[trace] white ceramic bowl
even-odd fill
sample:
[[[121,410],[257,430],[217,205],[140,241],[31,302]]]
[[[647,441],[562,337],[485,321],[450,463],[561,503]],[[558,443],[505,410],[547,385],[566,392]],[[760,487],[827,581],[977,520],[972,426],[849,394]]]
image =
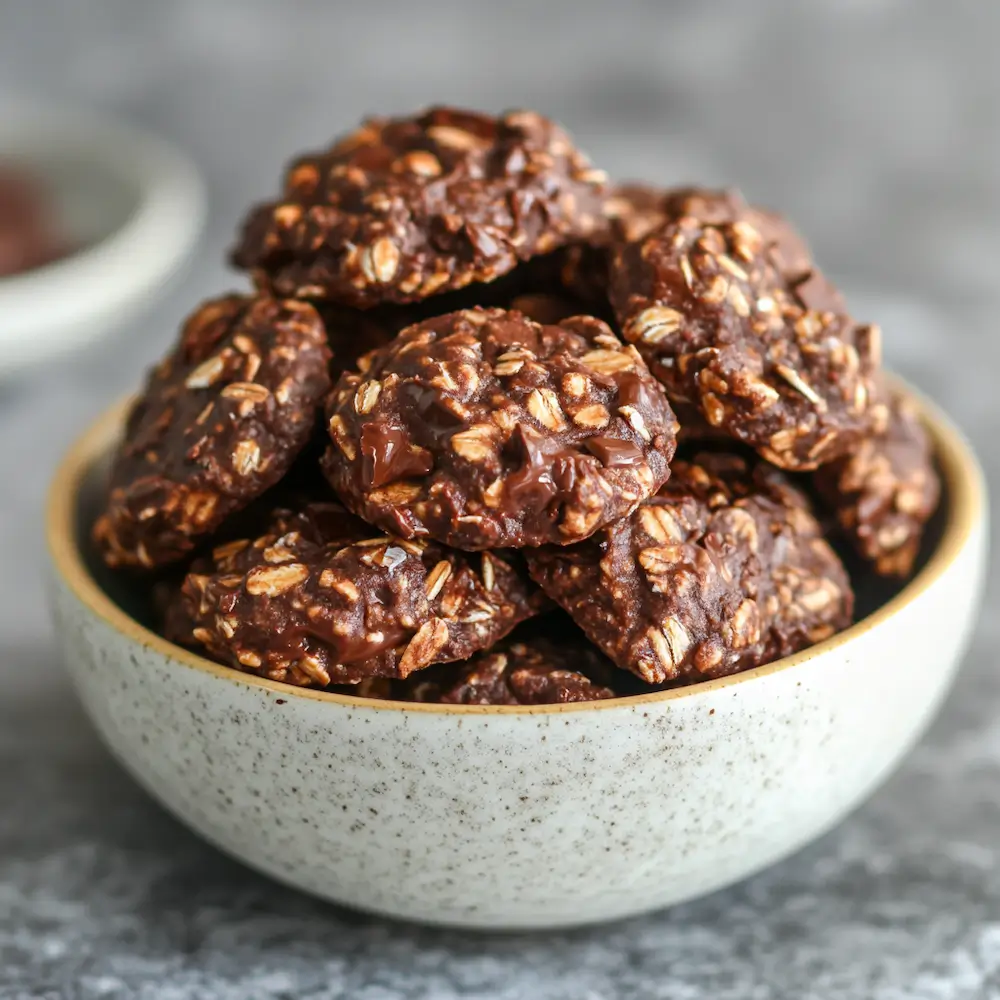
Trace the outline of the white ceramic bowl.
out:
[[[378,702],[304,690],[238,673],[176,648],[138,624],[102,590],[85,543],[103,463],[123,421],[121,406],[107,415],[73,448],[52,484],[48,520],[55,618],[72,679],[103,740],[138,781],[178,817],[220,848],[275,878],[339,903],[423,922],[490,928],[564,927],[617,918],[688,899],[737,881],[803,846],[843,818],[883,781],[927,725],[948,689],[965,647],[979,601],[987,542],[982,474],[964,439],[936,409],[924,406],[946,484],[946,499],[929,558],[912,583],[854,627],[799,655],[732,677],[662,693],[603,703],[526,708],[443,706]]]
[[[4,376],[59,351],[76,348],[125,325],[157,294],[194,248],[205,219],[206,201],[203,183],[191,162],[167,142],[130,126],[94,114],[23,101],[0,101],[0,157],[39,175],[54,200],[56,217],[70,244],[81,248],[62,259],[22,274],[0,277],[0,374]]]

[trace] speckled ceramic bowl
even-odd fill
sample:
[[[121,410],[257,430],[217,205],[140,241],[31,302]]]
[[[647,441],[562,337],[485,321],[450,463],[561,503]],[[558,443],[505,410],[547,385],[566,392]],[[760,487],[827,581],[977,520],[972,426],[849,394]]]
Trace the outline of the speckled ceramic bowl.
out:
[[[946,498],[918,575],[895,596],[867,595],[868,607],[883,603],[852,628],[801,654],[743,674],[670,692],[601,703],[535,708],[458,707],[375,702],[300,689],[238,673],[171,646],[126,612],[130,600],[92,564],[85,541],[104,460],[122,422],[121,406],[107,415],[72,449],[53,482],[48,517],[54,613],[72,679],[102,738],[136,779],[184,822],[222,849],[275,878],[342,904],[425,922],[492,928],[565,926],[619,918],[704,894],[749,875],[803,846],[843,818],[883,781],[926,726],[946,693],[964,649],[980,596],[986,542],[983,478],[966,442],[939,412],[925,405],[946,485]]]

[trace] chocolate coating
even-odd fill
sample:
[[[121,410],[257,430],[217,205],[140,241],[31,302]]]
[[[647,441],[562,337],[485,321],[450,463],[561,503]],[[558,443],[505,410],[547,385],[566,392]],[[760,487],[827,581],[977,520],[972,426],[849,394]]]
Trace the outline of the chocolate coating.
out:
[[[571,547],[547,547],[526,552],[532,576],[618,666],[631,671],[650,683],[689,682],[734,673],[792,653],[825,638],[850,624],[853,598],[846,571],[824,538],[805,497],[777,469],[718,452],[696,456],[695,462],[675,462],[669,484],[630,516],[601,530],[591,539]]]
[[[432,319],[406,329],[388,346],[362,359],[361,372],[342,375],[331,396],[328,412],[332,443],[323,467],[335,489],[353,511],[375,525],[406,538],[429,536],[454,547],[471,550],[574,542],[628,513],[667,480],[676,424],[664,393],[633,348],[622,345],[599,319],[578,316],[545,327],[514,311],[471,309]]]
[[[707,189],[690,186],[666,189],[660,189],[639,184],[625,184],[616,188],[605,204],[605,214],[611,219],[610,230],[615,241],[635,242],[643,239],[664,224],[686,216],[695,218],[707,225],[731,224],[743,220],[759,232],[772,264],[789,283],[795,284],[816,270],[810,249],[803,238],[785,218],[773,212],[747,203],[739,191],[732,189]]]
[[[189,574],[182,589],[194,639],[222,661],[272,679],[307,686],[356,683],[371,677],[402,678],[433,663],[464,659],[489,647],[546,604],[544,599],[510,557],[499,552],[470,556],[431,544],[382,536],[335,504],[313,504],[297,512],[277,510],[267,533],[255,539],[237,539],[214,550],[212,568]]]
[[[427,681],[415,677],[404,696],[405,700],[451,704],[514,705],[556,704],[593,701],[616,697],[615,690],[593,678],[611,679],[617,671],[597,649],[581,637],[558,643],[546,638],[538,637],[523,641],[510,641],[465,663],[451,665],[440,670],[439,676]]]
[[[331,300],[365,308],[381,302],[409,302],[475,282],[487,282],[511,270],[518,262],[555,249],[571,238],[588,235],[597,223],[605,174],[592,168],[559,126],[531,111],[510,111],[499,117],[437,106],[410,118],[372,118],[326,151],[301,157],[287,170],[283,198],[256,207],[246,221],[232,258],[237,265],[251,270],[259,286],[283,295]]]
[[[859,326],[842,310],[839,296],[814,269],[805,279],[780,269],[773,254],[776,237],[743,218],[711,224],[694,215],[682,215],[663,224],[637,242],[616,244],[610,258],[610,295],[626,339],[635,344],[674,401],[696,405],[711,426],[752,447],[775,465],[792,470],[810,470],[847,452],[873,430],[881,403],[874,397],[880,358],[880,333],[876,326]],[[782,253],[794,260],[793,249],[786,246]]]
[[[816,471],[813,477],[819,493],[834,512],[841,528],[861,555],[872,563],[879,575],[905,577],[911,572],[926,524],[937,507],[941,490],[939,477],[934,467],[931,442],[912,403],[897,395],[890,403],[887,427],[879,434],[860,443],[851,454]]]
[[[711,225],[744,221],[761,233],[770,261],[788,282],[806,286],[806,292],[821,285],[828,297],[826,308],[843,312],[845,307],[838,293],[817,271],[808,246],[798,232],[780,215],[747,203],[735,189],[716,190],[687,187],[663,189],[637,183],[626,183],[612,187],[602,205],[602,223],[586,241],[576,241],[556,253],[560,263],[559,279],[564,287],[594,309],[607,305],[609,258],[613,245],[641,240],[665,224],[684,216],[691,216]],[[821,308],[815,300],[809,304],[813,308]]]
[[[181,559],[231,515],[281,479],[310,438],[321,402],[330,387],[330,354],[323,322],[307,303],[232,295],[205,303],[185,323],[178,346],[151,372],[145,390],[131,411],[112,470],[106,508],[93,527],[93,538],[108,566],[158,567]]]

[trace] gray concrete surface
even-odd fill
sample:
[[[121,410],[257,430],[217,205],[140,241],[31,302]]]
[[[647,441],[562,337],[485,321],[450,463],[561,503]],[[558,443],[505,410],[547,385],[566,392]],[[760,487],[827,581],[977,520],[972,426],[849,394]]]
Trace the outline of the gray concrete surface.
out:
[[[960,681],[937,723],[900,772],[846,824],[788,862],[732,890],[649,918],[571,934],[493,937],[424,930],[345,913],[272,885],[203,845],[140,792],[99,746],[60,672],[44,605],[40,502],[56,457],[83,424],[136,381],[194,301],[236,283],[221,261],[242,206],[273,188],[279,164],[296,147],[321,142],[368,110],[392,111],[440,98],[489,108],[532,104],[565,121],[600,164],[625,177],[739,182],[752,197],[782,207],[800,223],[863,317],[883,322],[891,363],[942,402],[973,438],[993,480],[1000,474],[997,313],[1000,150],[1000,7],[984,2],[636,3],[354,4],[202,0],[157,3],[0,0],[0,90],[51,96],[115,111],[171,136],[189,149],[209,178],[213,211],[203,245],[187,277],[128,334],[0,388],[0,992],[3,998],[146,998],[243,1000],[247,998],[663,1000],[980,1000],[1000,997],[1000,678],[997,673],[997,563],[992,567],[988,605]],[[928,641],[948,642],[928,621]]]

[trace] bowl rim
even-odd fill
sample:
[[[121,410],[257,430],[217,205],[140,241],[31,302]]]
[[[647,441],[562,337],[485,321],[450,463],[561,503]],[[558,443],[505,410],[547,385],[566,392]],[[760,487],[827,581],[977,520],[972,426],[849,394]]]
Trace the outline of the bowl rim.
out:
[[[986,513],[985,477],[968,441],[938,407],[897,378],[893,380],[895,388],[912,398],[932,439],[949,504],[946,523],[938,545],[921,571],[887,602],[849,628],[805,650],[746,671],[669,690],[600,701],[531,706],[447,705],[372,699],[296,686],[259,677],[209,660],[167,641],[129,616],[103,590],[86,567],[76,534],[78,494],[94,462],[106,453],[120,433],[131,398],[124,399],[102,414],[69,448],[51,481],[45,515],[46,540],[53,568],[72,594],[92,613],[124,637],[169,659],[231,683],[263,689],[286,699],[302,698],[358,709],[400,712],[488,715],[532,715],[582,711],[609,711],[690,698],[757,680],[794,668],[852,641],[878,627],[925,592],[946,572],[963,550]]]
[[[101,238],[47,264],[0,280],[0,310],[7,318],[0,345],[22,345],[11,357],[0,359],[0,370],[15,369],[35,362],[64,345],[84,342],[71,332],[92,319],[128,306],[168,280],[195,249],[207,216],[207,195],[204,181],[191,159],[170,141],[128,121],[84,108],[14,97],[0,99],[0,134],[26,136],[29,150],[34,142],[50,152],[78,151],[117,181],[135,187],[135,204],[118,226]],[[23,151],[14,144],[7,153],[15,161]]]

